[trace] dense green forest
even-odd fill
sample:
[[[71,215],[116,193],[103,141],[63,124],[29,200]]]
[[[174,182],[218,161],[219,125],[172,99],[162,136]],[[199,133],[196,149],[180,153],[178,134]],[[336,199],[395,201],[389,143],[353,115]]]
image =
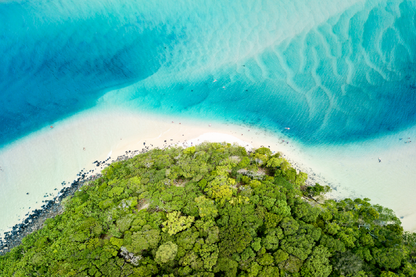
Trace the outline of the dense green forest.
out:
[[[19,246],[0,258],[0,276],[250,276],[416,276],[416,234],[403,232],[400,221],[391,210],[370,203],[368,199],[324,200],[322,196],[329,188],[318,185],[305,187],[306,173],[298,173],[280,154],[272,154],[268,148],[260,148],[250,154],[242,147],[216,143],[207,143],[195,147],[181,148],[155,149],[125,161],[113,163],[103,171],[103,176],[83,186],[74,196],[63,201],[64,213],[46,221],[42,229],[27,236]]]

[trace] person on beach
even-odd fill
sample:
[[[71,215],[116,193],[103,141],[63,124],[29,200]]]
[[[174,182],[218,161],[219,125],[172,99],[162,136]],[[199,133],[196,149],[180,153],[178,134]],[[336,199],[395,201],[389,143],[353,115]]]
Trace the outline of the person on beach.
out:
[[[84,146],[83,148],[84,152],[86,150]]]
[[[382,159],[378,158],[379,162],[381,162],[381,160]]]

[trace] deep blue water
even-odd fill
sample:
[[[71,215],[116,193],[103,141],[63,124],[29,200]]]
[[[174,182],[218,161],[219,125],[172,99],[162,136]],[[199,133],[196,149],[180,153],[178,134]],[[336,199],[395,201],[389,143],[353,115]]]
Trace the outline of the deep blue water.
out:
[[[106,94],[105,101],[100,101],[98,105],[114,105],[164,114],[177,114],[197,118],[209,118],[249,124],[274,130],[290,127],[293,136],[307,145],[334,144],[371,138],[402,130],[414,125],[416,120],[416,1],[370,1],[304,0],[179,1],[99,0],[38,0],[0,2],[0,146],[5,145],[46,125],[97,105],[97,99]]]

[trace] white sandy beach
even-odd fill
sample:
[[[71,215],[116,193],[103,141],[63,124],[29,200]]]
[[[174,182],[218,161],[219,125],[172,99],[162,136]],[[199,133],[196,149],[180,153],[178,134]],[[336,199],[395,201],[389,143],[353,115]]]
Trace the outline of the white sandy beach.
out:
[[[126,111],[93,109],[79,114],[69,119],[54,123],[53,128],[47,127],[6,147],[0,151],[0,207],[2,214],[0,221],[0,231],[1,235],[25,216],[29,211],[40,207],[44,199],[52,199],[62,187],[61,181],[70,182],[77,178],[76,174],[81,170],[87,171],[96,169],[91,175],[98,173],[99,169],[92,163],[96,160],[114,159],[130,150],[140,150],[146,146],[161,148],[173,144],[188,146],[204,141],[212,141],[236,143],[249,148],[268,147],[273,151],[280,151],[299,169],[309,174],[312,182],[327,183],[336,189],[331,193],[331,197],[368,197],[375,203],[392,208],[401,219],[406,230],[416,230],[416,203],[412,200],[416,192],[416,174],[413,169],[416,147],[416,143],[391,145],[395,138],[384,138],[384,143],[389,142],[388,147],[383,147],[383,141],[353,144],[343,147],[307,150],[287,139],[262,130],[241,126],[205,121],[135,113],[130,113]],[[411,130],[406,133],[414,134],[416,130]],[[379,156],[383,162],[378,161]]]

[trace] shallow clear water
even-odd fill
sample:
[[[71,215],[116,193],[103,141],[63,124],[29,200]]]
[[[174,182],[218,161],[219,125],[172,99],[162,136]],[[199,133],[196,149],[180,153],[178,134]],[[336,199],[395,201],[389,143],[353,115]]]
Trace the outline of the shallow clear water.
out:
[[[209,118],[247,123],[279,131],[288,126],[294,138],[308,145],[336,144],[372,138],[399,131],[414,125],[416,117],[415,93],[416,85],[415,47],[416,43],[416,2],[412,1],[302,1],[248,1],[174,1],[66,0],[54,1],[40,0],[36,1],[7,1],[0,4],[0,145],[5,145],[44,126],[96,105],[115,105],[167,114],[179,114],[196,118]]]

